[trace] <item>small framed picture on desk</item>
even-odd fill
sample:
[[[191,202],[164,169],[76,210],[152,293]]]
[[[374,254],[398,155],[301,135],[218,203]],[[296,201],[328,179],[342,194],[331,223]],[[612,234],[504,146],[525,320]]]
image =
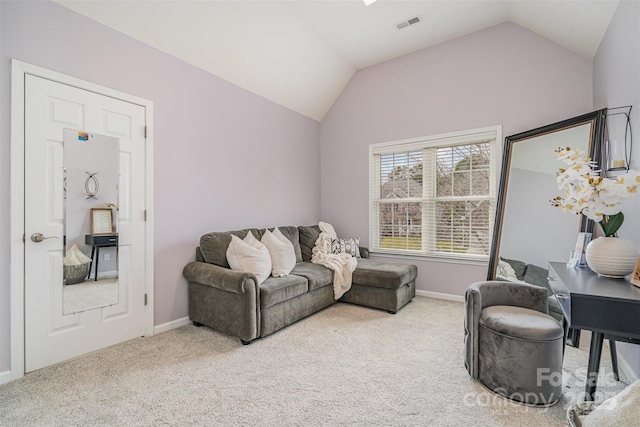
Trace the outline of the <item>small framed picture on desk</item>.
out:
[[[631,283],[636,286],[640,288],[640,256],[639,256],[636,263],[634,271],[631,277]]]
[[[91,208],[91,228],[92,234],[113,234],[113,218],[112,209],[108,208]]]

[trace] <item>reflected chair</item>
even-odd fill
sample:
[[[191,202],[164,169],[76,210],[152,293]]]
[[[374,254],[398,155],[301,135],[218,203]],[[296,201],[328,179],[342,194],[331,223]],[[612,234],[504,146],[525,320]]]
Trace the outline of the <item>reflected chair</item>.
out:
[[[541,406],[548,406],[556,403],[561,396],[562,388],[563,328],[555,319],[548,315],[548,297],[546,289],[533,285],[500,281],[487,281],[473,284],[467,290],[465,296],[464,341],[464,363],[468,373],[491,391],[506,398],[527,404]]]

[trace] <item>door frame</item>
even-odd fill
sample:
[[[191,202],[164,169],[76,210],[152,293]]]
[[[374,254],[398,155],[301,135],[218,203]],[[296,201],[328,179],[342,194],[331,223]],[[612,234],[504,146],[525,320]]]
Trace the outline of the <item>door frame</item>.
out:
[[[24,376],[25,370],[25,321],[24,317],[25,307],[24,289],[25,267],[25,243],[24,239],[25,227],[24,213],[25,163],[24,151],[25,145],[25,76],[29,74],[56,82],[139,105],[145,108],[145,120],[147,128],[145,143],[145,204],[146,208],[144,285],[147,301],[145,320],[145,336],[152,336],[154,329],[154,255],[153,174],[153,102],[142,98],[14,59],[11,59],[11,149],[10,162],[11,166],[10,197],[10,315],[11,368],[8,382]]]

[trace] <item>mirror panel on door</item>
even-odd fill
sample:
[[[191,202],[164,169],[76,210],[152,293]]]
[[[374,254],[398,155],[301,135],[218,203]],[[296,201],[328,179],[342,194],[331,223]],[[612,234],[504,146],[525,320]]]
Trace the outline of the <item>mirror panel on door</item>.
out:
[[[118,224],[119,182],[119,140],[113,137],[64,128],[63,157],[64,206],[65,216],[64,224],[63,315],[118,304]]]

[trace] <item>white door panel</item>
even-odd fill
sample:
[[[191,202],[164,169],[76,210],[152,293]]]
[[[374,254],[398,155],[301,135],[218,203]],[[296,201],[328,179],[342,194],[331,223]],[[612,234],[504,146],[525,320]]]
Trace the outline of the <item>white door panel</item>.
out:
[[[145,107],[27,74],[25,84],[25,371],[27,372],[136,337],[144,335],[146,314],[144,302],[145,284],[145,139],[144,135]],[[118,304],[67,315],[62,315],[64,214],[63,191],[63,131],[64,127],[111,136],[120,139],[120,167],[118,211]],[[51,238],[36,244],[29,238],[35,232]]]

